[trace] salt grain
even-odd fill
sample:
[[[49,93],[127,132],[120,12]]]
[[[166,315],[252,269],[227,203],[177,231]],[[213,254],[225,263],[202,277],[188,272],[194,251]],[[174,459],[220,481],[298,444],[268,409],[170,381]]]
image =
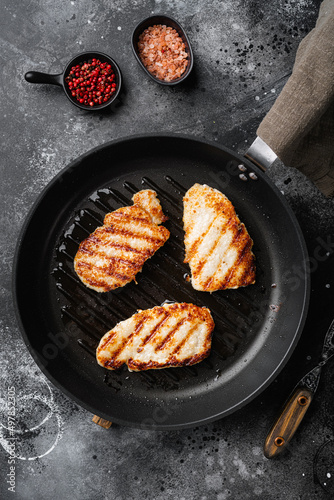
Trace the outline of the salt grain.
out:
[[[146,69],[155,77],[164,81],[172,81],[180,77],[186,69],[188,64],[188,55],[185,49],[185,45],[181,38],[178,34],[176,30],[165,25],[155,25],[152,27],[148,27],[139,37],[138,46],[139,56]]]

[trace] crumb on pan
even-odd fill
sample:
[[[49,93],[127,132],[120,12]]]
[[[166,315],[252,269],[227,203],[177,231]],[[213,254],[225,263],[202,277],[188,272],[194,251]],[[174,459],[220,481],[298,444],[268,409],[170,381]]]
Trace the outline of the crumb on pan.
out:
[[[174,80],[182,76],[186,69],[188,64],[188,55],[186,51],[184,43],[175,29],[164,25],[156,25],[146,28],[139,37],[138,47],[140,59],[148,71],[155,77],[166,82]]]

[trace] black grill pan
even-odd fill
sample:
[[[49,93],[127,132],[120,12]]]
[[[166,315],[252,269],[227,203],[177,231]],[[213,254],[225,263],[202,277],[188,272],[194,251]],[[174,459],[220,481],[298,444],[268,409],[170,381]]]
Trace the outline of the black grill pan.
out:
[[[222,147],[179,135],[144,135],[111,142],[94,149],[73,162],[52,180],[38,199],[24,224],[17,246],[14,265],[14,296],[17,314],[23,337],[35,360],[52,382],[75,401],[97,415],[120,424],[146,428],[170,429],[198,425],[230,414],[258,395],[277,375],[290,356],[300,336],[308,307],[309,285],[305,244],[296,219],[284,198],[263,172],[246,159]],[[166,301],[188,302],[209,307],[216,323],[211,354],[207,360],[192,367],[148,371],[143,373],[129,373],[125,367],[113,373],[98,366],[95,359],[95,350],[100,338],[118,322],[130,316],[138,310],[161,304]],[[182,196],[196,182],[207,184],[220,190],[228,196],[253,239],[257,265],[257,283],[246,288],[210,293],[194,291],[188,279],[189,268],[183,261]],[[168,220],[165,224],[171,232],[170,240],[145,264],[136,281],[112,292],[100,294],[86,288],[73,271],[73,259],[80,242],[102,222],[105,214],[124,205],[132,204],[131,198],[136,191],[151,188],[156,191]]]

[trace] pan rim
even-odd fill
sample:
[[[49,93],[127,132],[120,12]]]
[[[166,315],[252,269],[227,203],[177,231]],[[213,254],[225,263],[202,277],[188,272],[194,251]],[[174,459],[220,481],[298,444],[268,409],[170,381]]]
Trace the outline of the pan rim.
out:
[[[258,167],[239,154],[217,143],[188,135],[162,132],[153,134],[149,133],[130,135],[106,142],[89,150],[73,160],[59,171],[42,190],[29,210],[19,233],[13,260],[12,284],[14,309],[20,332],[27,347],[34,360],[44,374],[53,384],[60,391],[80,406],[94,414],[96,410],[88,403],[75,395],[54,378],[43,364],[39,356],[32,347],[22,320],[17,293],[18,282],[17,270],[22,244],[32,219],[39,205],[48,192],[64,173],[72,169],[88,156],[101,149],[121,143],[142,139],[173,138],[196,142],[216,148],[230,154],[252,168],[256,172],[263,174]],[[285,354],[269,377],[258,387],[239,402],[223,412],[219,412],[206,418],[194,419],[190,422],[188,418],[186,423],[148,425],[140,424],[141,428],[149,429],[172,430],[192,427],[205,424],[229,415],[249,403],[271,384],[275,377],[280,373],[292,354],[300,338],[306,319],[310,295],[310,275],[306,265],[308,254],[304,237],[294,212],[284,197],[268,176],[264,176],[265,180],[278,195],[293,224],[297,234],[303,256],[305,283],[301,310],[299,314],[299,319],[294,336]],[[138,428],[138,423],[126,421],[120,418],[113,418],[113,422],[121,425]],[[99,411],[98,415],[109,420],[111,416]]]

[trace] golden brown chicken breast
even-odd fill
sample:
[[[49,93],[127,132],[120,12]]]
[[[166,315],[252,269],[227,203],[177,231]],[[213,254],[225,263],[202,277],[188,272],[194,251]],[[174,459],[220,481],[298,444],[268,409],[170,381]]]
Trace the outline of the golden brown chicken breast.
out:
[[[187,366],[200,362],[210,354],[212,332],[215,326],[209,309],[186,303],[172,303],[146,310],[139,311],[129,318],[119,323],[102,337],[96,352],[97,363],[108,369],[114,370],[120,367],[125,363],[131,371]]]
[[[137,202],[132,206],[124,207],[107,214],[104,219],[104,225],[98,228],[80,244],[79,248],[74,260],[74,268],[81,281],[88,287],[98,292],[106,292],[121,287],[135,279],[136,274],[141,270],[146,260],[151,257],[167,240],[170,234],[166,228],[157,224],[166,219],[163,213],[155,192],[151,190],[144,190],[135,195]]]
[[[226,196],[219,191],[206,185],[195,184],[187,192],[184,197],[184,213],[183,218],[185,234],[185,258],[184,262],[189,263],[191,271],[191,283],[195,290],[213,292],[219,290],[242,287],[255,283],[255,258],[252,252],[253,242],[244,225],[239,219],[232,204]]]

